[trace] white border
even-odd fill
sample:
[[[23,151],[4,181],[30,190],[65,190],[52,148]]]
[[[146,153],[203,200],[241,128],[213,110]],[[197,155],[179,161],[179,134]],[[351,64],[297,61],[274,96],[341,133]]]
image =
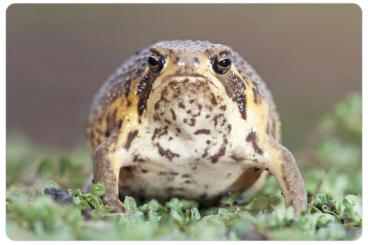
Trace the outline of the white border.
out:
[[[367,40],[367,20],[368,2],[363,0],[343,1],[344,0],[328,1],[320,1],[316,0],[304,1],[296,0],[292,1],[288,0],[284,1],[261,1],[250,0],[248,1],[224,1],[226,0],[218,1],[197,1],[193,0],[183,1],[144,1],[140,0],[134,1],[111,1],[107,2],[91,1],[79,1],[75,2],[70,0],[49,2],[45,1],[32,1],[24,0],[20,2],[14,1],[7,1],[0,0],[1,12],[1,18],[0,31],[1,35],[0,44],[2,52],[1,53],[6,54],[6,10],[12,3],[104,3],[102,4],[111,3],[250,3],[254,4],[259,3],[270,3],[274,4],[279,3],[285,3],[289,4],[294,3],[327,3],[353,3],[359,6],[362,10],[363,28],[363,81],[365,80],[367,72],[367,63],[365,62],[367,57],[367,52],[364,46],[364,41]],[[5,66],[6,62],[6,57],[4,54],[1,60],[0,72],[1,80],[0,95],[1,100],[0,111],[3,120],[0,121],[0,146],[1,144],[0,155],[2,157],[3,169],[2,174],[3,172],[2,188],[0,189],[1,203],[0,217],[2,217],[0,223],[0,238],[1,244],[25,243],[27,242],[15,242],[9,239],[6,235],[6,229],[5,224],[6,218],[5,201],[6,185],[5,181],[6,177],[5,165],[6,161],[5,157],[6,151],[6,76],[6,70]],[[368,201],[365,190],[367,189],[368,181],[367,179],[363,178],[363,234],[357,241],[331,241],[332,243],[357,244],[361,244],[365,241],[368,241],[367,226],[368,211],[364,209]],[[363,100],[363,163],[364,163],[368,152],[367,139],[367,123],[366,125],[368,111],[367,106],[367,85],[363,82],[362,86]],[[267,241],[267,243],[271,242],[275,244],[296,243],[295,241]],[[237,241],[231,243],[236,244],[244,243],[251,244],[259,244],[259,242],[253,241]],[[81,243],[84,241],[61,241],[56,243],[69,244]],[[164,241],[146,241],[141,243],[161,243]],[[363,175],[368,171],[367,167],[363,164]],[[135,242],[123,241],[127,244],[137,243]],[[186,241],[179,241],[175,243],[183,244]],[[29,243],[38,243],[41,241],[30,241]],[[88,241],[88,243],[97,243],[97,241]],[[202,243],[213,243],[211,242],[201,242]],[[199,242],[191,242],[195,244]],[[215,242],[218,243],[225,243],[223,242]]]

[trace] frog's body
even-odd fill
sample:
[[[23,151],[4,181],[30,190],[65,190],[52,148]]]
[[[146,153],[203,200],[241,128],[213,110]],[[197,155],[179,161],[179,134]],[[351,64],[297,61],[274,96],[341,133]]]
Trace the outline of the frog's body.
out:
[[[88,131],[89,141],[94,157],[94,181],[101,181],[107,185],[108,190],[104,201],[115,206],[122,206],[117,195],[131,195],[144,198],[151,197],[165,199],[174,196],[195,199],[203,203],[208,203],[231,191],[240,191],[246,194],[256,191],[269,171],[276,177],[285,195],[287,202],[298,212],[304,209],[306,204],[306,197],[302,179],[291,153],[280,144],[280,123],[272,97],[264,83],[249,64],[227,46],[201,41],[168,41],[157,43],[149,48],[139,51],[129,59],[112,75],[95,96],[90,114]]]

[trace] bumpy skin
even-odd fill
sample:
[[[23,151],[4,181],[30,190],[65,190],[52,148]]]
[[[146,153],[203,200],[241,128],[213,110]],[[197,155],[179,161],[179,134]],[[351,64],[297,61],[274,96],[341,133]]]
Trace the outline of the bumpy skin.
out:
[[[124,210],[118,196],[131,195],[141,199],[153,197],[162,200],[174,196],[196,199],[203,204],[211,203],[230,191],[240,191],[247,197],[259,189],[268,172],[276,178],[283,192],[287,205],[291,205],[297,214],[306,208],[306,194],[303,181],[292,154],[280,143],[281,139],[280,121],[273,99],[264,82],[247,62],[229,47],[204,41],[163,41],[137,52],[119,67],[95,95],[91,109],[87,131],[90,147],[94,157],[94,182],[104,182],[108,190],[104,197],[104,201],[119,210]],[[217,55],[224,53],[230,55],[232,62],[231,69],[222,75],[214,71],[214,61]],[[153,54],[164,57],[164,68],[159,72],[153,71],[147,64],[148,57]]]

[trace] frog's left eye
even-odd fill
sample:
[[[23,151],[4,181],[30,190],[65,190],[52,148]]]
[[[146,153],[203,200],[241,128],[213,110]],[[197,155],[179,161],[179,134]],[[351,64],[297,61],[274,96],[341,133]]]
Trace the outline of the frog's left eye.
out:
[[[213,67],[214,71],[220,74],[224,74],[228,72],[231,66],[232,62],[230,56],[227,54],[218,54],[220,55],[216,56],[213,62]]]
[[[151,71],[155,72],[159,72],[163,69],[165,61],[163,57],[158,55],[151,55],[148,59],[148,64]]]

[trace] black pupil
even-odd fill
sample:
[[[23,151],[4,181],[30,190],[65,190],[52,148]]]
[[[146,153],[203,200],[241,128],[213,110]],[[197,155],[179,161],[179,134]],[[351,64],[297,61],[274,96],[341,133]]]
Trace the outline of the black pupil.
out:
[[[222,60],[219,62],[219,65],[223,67],[227,67],[230,66],[231,62],[231,60],[227,58]]]
[[[158,61],[153,57],[149,57],[148,62],[151,66],[157,66],[158,65]]]

